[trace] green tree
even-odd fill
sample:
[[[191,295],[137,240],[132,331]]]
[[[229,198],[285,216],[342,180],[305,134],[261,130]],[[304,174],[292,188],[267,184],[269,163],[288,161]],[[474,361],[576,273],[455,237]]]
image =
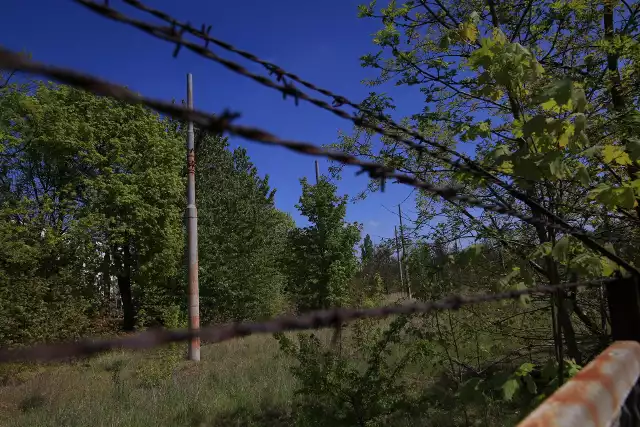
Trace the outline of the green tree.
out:
[[[361,57],[362,65],[377,73],[364,84],[377,88],[361,104],[388,118],[396,103],[385,91],[385,86],[405,86],[425,103],[400,121],[405,127],[429,140],[470,155],[484,168],[575,225],[591,230],[591,237],[636,264],[640,258],[631,248],[639,243],[640,182],[637,146],[640,50],[637,2],[610,2],[525,0],[512,2],[481,0],[461,3],[446,0],[392,1],[360,5],[359,16],[379,23],[372,52]],[[412,278],[420,281],[419,298],[433,299],[452,293],[485,292],[594,277],[610,276],[618,267],[545,222],[546,218],[501,187],[466,172],[455,171],[440,157],[415,152],[391,139],[356,126],[351,134],[341,134],[336,148],[382,163],[436,185],[454,185],[473,196],[540,220],[535,226],[489,212],[480,213],[464,203],[448,203],[424,192],[417,193],[419,246],[410,252]],[[436,335],[446,363],[442,371],[452,384],[445,396],[466,394],[463,371],[458,364],[477,364],[477,373],[534,339],[547,341],[551,350],[535,352],[540,361],[555,357],[554,366],[564,366],[563,356],[581,364],[597,353],[606,340],[608,321],[600,308],[607,306],[605,298],[595,290],[585,289],[541,299],[523,299],[520,307],[491,306],[492,310],[476,309],[438,315],[423,325],[425,335]],[[503,389],[505,400],[512,400],[515,381],[512,377]],[[385,120],[368,117],[367,121],[397,133]],[[364,195],[379,188],[379,181],[372,180]],[[532,328],[514,326],[514,319],[520,319]],[[479,324],[487,325],[482,334],[477,332]],[[546,313],[550,303],[553,319]]]
[[[302,195],[297,206],[303,216],[307,217],[311,225],[307,227],[292,230],[289,236],[289,278],[288,291],[298,310],[318,309],[344,305],[348,302],[350,295],[349,285],[357,270],[357,258],[353,248],[360,239],[359,225],[345,222],[347,200],[346,196],[340,198],[336,193],[336,186],[329,182],[326,177],[322,177],[317,185],[310,185],[305,178],[301,179]]]
[[[373,261],[374,253],[374,245],[372,240],[369,234],[367,234],[364,239],[363,243],[361,246],[361,262],[364,267]]]
[[[174,274],[179,264],[182,245],[181,215],[184,184],[181,174],[182,160],[182,142],[170,128],[169,122],[147,108],[125,104],[68,87],[39,82],[28,92],[15,87],[5,88],[2,95],[3,182],[14,181],[4,189],[10,194],[3,196],[3,210],[9,220],[9,227],[25,227],[30,230],[31,240],[41,233],[45,242],[55,242],[59,252],[54,263],[69,259],[81,283],[76,290],[91,300],[102,302],[101,294],[111,294],[110,276],[115,276],[124,314],[123,326],[127,331],[135,328],[137,311],[144,307],[147,313],[154,310],[147,305],[149,296],[164,295],[178,297],[174,289],[166,289],[166,278]],[[46,257],[33,261],[38,268],[48,270]],[[4,289],[11,288],[15,275],[3,283]],[[95,279],[102,273],[103,283]]]
[[[361,5],[358,12],[362,18],[378,20],[381,26],[373,40],[376,51],[361,57],[363,66],[378,71],[378,76],[366,82],[372,87],[391,83],[413,87],[425,101],[424,107],[402,120],[403,125],[450,148],[476,147],[476,161],[532,198],[541,201],[552,212],[578,224],[601,230],[604,222],[603,208],[616,211],[607,228],[623,228],[637,242],[637,202],[640,186],[634,135],[638,130],[638,72],[639,44],[638,5],[622,2],[557,2],[543,1],[501,2],[486,0],[464,3],[433,1]],[[444,203],[426,194],[418,195],[419,213],[425,218],[445,218],[442,230],[445,241],[454,241],[461,235],[488,239],[502,247],[500,255],[503,260],[507,251],[525,261],[516,274],[508,273],[507,286],[524,286],[534,278],[555,284],[575,274],[581,277],[610,275],[615,268],[599,256],[550,226],[523,227],[519,221],[497,217],[489,212],[479,216],[463,204]],[[352,135],[342,135],[338,148],[382,162],[436,184],[462,186],[466,192],[542,220],[542,216],[498,186],[488,184],[468,173],[453,172],[448,164],[431,156],[419,155],[385,136],[378,142],[372,133],[356,127]],[[573,296],[564,294],[553,299],[567,354],[580,363],[582,357],[576,337],[576,328],[591,328],[580,302],[573,306],[561,302]],[[373,92],[362,104],[386,116],[395,106],[392,97]],[[633,260],[639,257],[629,251],[629,241],[605,241],[601,232],[592,237],[610,244]],[[369,119],[387,128],[384,121]],[[372,181],[370,191],[379,185]]]
[[[250,161],[244,149],[229,150],[226,138],[199,133],[196,151],[197,167],[196,181],[199,224],[199,247],[200,291],[202,318],[204,322],[255,319],[275,314],[282,309],[285,278],[282,265],[288,231],[295,226],[291,217],[275,208],[274,202],[275,190],[270,189],[268,177],[260,177],[256,168]]]

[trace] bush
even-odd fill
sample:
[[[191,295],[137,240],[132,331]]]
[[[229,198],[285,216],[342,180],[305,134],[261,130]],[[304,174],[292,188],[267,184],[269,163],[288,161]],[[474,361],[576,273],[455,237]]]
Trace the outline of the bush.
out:
[[[294,403],[294,414],[297,426],[370,426],[387,425],[394,417],[412,412],[412,407],[417,408],[418,398],[404,374],[407,367],[421,355],[420,347],[405,343],[403,331],[408,323],[408,318],[400,317],[387,326],[376,326],[374,321],[366,320],[355,323],[351,330],[353,342],[350,353],[337,352],[333,346],[325,347],[316,334],[299,334],[297,342],[282,335],[277,336],[282,350],[298,362],[292,368],[292,373],[298,382]]]

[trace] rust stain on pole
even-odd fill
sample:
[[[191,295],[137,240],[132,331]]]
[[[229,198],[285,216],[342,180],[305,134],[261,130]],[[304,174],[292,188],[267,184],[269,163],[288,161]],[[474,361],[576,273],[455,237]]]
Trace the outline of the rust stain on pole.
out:
[[[196,166],[194,140],[194,131],[193,122],[189,121],[187,131],[187,167],[188,171],[187,194],[187,208],[188,262],[188,281],[189,329],[193,332],[198,332],[200,327],[199,310],[198,256],[197,219],[197,212],[195,194],[195,170]],[[189,342],[188,359],[192,361],[200,361],[200,337],[195,337]],[[187,104],[189,109],[193,110],[192,76],[189,72],[187,76]]]
[[[618,341],[609,347],[546,400],[521,423],[517,427],[602,427],[614,425],[620,414],[626,398],[632,390],[640,374],[640,343],[633,341]]]

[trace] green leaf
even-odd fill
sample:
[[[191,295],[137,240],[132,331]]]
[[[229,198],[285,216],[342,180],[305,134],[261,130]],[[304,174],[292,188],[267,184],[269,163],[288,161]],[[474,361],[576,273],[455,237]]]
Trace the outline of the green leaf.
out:
[[[526,294],[520,296],[519,299],[520,304],[524,307],[526,307],[530,305],[531,301],[531,296]],[[515,284],[515,289],[518,290],[524,290],[528,288],[524,282],[519,282]]]
[[[529,374],[535,369],[535,365],[531,363],[527,362],[526,362],[519,366],[515,373],[516,376],[523,377]]]
[[[534,395],[537,394],[537,386],[534,380],[531,376],[532,375],[527,375],[523,378],[526,385],[528,392]]]
[[[605,257],[601,257],[602,269],[602,274],[604,277],[608,277],[613,276],[614,272],[618,270],[618,268],[617,264],[610,260],[609,258]]]
[[[603,276],[603,266],[601,261],[601,257],[588,253],[582,253],[571,259],[569,264],[572,269],[583,275],[593,277],[599,277]]]
[[[444,36],[440,38],[438,45],[439,48],[445,50],[449,48],[451,42],[450,37],[448,34],[445,34]]]
[[[576,170],[575,176],[582,184],[586,186],[590,184],[591,180],[591,178],[588,171],[584,165],[583,164],[579,164]]]
[[[630,156],[633,161],[637,161],[640,157],[640,139],[638,138],[629,138],[626,145],[626,149],[628,152]]]
[[[589,194],[590,198],[598,200],[606,206],[612,208],[619,207],[623,207],[626,209],[634,209],[636,202],[634,187],[628,183],[622,187],[613,187],[604,183],[599,183]]]
[[[604,162],[608,164],[615,163],[622,165],[626,165],[631,164],[631,160],[628,155],[625,151],[623,147],[612,145],[608,145],[602,148],[602,154]]]
[[[461,25],[460,32],[463,39],[468,41],[473,44],[477,39],[478,35],[478,30],[476,26],[471,22],[466,22]]]
[[[545,242],[534,249],[528,257],[528,259],[535,259],[546,256],[551,255],[552,249],[552,244],[549,242]]]
[[[520,383],[518,379],[512,378],[505,382],[502,386],[502,391],[504,400],[511,401],[516,393],[520,387]]]
[[[566,175],[567,167],[562,158],[557,156],[549,165],[550,171],[552,176],[562,180]]]
[[[524,124],[522,129],[525,137],[528,137],[532,135],[542,135],[546,132],[547,128],[547,123],[545,115],[536,115],[531,119]]]
[[[573,85],[572,80],[567,78],[557,81],[550,85],[546,88],[538,99],[538,103],[542,103],[547,101],[552,98],[558,105],[566,105],[571,98]]]
[[[557,242],[553,248],[552,253],[553,258],[562,263],[567,261],[569,251],[570,241],[568,236],[564,236]]]
[[[571,93],[571,97],[572,103],[576,111],[580,113],[584,112],[587,105],[587,102],[584,90],[578,87],[574,87]]]
[[[505,276],[498,280],[498,284],[503,288],[507,288],[513,279],[517,277],[520,273],[520,268],[516,266],[512,268],[512,271]]]
[[[598,154],[602,151],[602,146],[598,145],[593,146],[587,149],[582,152],[583,155],[588,158],[592,158]]]
[[[634,209],[636,202],[636,198],[633,187],[626,186],[616,190],[619,191],[619,200],[620,206],[629,209]]]
[[[587,121],[586,116],[582,113],[578,113],[574,115],[574,119],[575,133],[579,133],[585,130],[586,128]]]
[[[578,365],[575,361],[570,359],[565,361],[565,364],[568,369],[566,370],[567,374],[567,377],[570,378],[574,377],[582,368],[580,365]]]

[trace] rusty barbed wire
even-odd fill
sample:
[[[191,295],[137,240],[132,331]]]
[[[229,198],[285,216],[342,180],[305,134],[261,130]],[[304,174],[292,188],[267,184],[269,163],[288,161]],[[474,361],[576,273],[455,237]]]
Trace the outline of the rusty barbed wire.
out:
[[[36,62],[13,52],[0,47],[0,68],[9,68],[52,77],[63,83],[86,90],[98,95],[107,96],[128,103],[145,105],[159,112],[175,118],[196,123],[205,131],[217,133],[227,132],[245,139],[275,146],[280,146],[302,154],[322,156],[346,165],[356,166],[360,168],[359,174],[366,173],[373,179],[380,179],[384,187],[385,179],[393,179],[400,183],[412,186],[437,195],[448,201],[457,201],[492,212],[512,216],[532,225],[542,225],[560,230],[572,235],[581,241],[588,247],[615,262],[629,272],[640,277],[640,271],[617,255],[593,240],[584,231],[576,229],[560,218],[555,217],[556,223],[540,218],[522,214],[504,205],[488,204],[475,197],[460,193],[460,188],[435,186],[410,175],[400,173],[390,167],[376,163],[361,160],[349,154],[325,149],[306,142],[281,139],[270,133],[258,128],[234,124],[231,122],[239,117],[238,113],[225,111],[219,117],[197,110],[192,110],[163,101],[141,96],[126,88],[77,71]]]
[[[238,70],[238,63],[231,70],[254,80],[259,83],[280,91],[286,96],[291,90],[295,90],[296,103],[300,98],[341,117],[348,120],[361,120],[357,116],[353,116],[339,109],[340,106],[347,105],[390,126],[398,131],[403,132],[415,138],[421,142],[435,148],[441,152],[458,157],[466,162],[468,166],[426,150],[426,147],[388,132],[384,129],[365,122],[361,123],[353,122],[358,126],[372,130],[404,144],[420,153],[425,153],[461,170],[478,173],[477,168],[488,170],[466,155],[435,141],[427,139],[418,132],[395,122],[379,112],[364,107],[359,103],[355,103],[346,97],[314,84],[272,62],[260,58],[252,53],[237,47],[225,41],[210,35],[212,26],[204,24],[198,29],[194,27],[188,22],[181,21],[163,11],[144,4],[138,0],[121,0],[125,3],[141,11],[149,14],[169,24],[174,28],[179,26],[181,34],[188,33],[202,40],[206,49],[211,43],[228,51],[237,54],[250,61],[263,66],[271,74],[275,74],[278,82],[283,81],[283,86],[273,86],[272,81],[261,76],[256,76],[246,70]],[[292,80],[316,92],[333,99],[333,105],[311,97],[287,83],[285,78]],[[75,0],[102,15],[101,12],[90,7],[88,3],[99,5],[93,1],[87,0]],[[113,16],[103,15],[119,22],[119,17],[125,16],[112,9]],[[211,52],[216,58],[203,55],[208,59],[218,62],[223,59]],[[628,111],[616,114],[620,118],[635,109],[631,108]],[[495,175],[491,174],[487,178],[500,181]],[[529,182],[536,182],[533,180],[517,177]],[[193,51],[202,56],[199,50]],[[187,48],[193,47],[190,43]],[[104,5],[109,6],[106,1]],[[229,65],[221,62],[225,66]]]
[[[431,312],[451,309],[456,310],[464,306],[515,299],[532,294],[550,294],[563,290],[604,285],[620,279],[600,279],[590,281],[552,285],[543,285],[525,289],[512,290],[490,294],[479,294],[467,296],[453,295],[436,301],[384,306],[372,308],[338,308],[314,311],[299,315],[282,316],[259,322],[238,322],[214,325],[201,328],[199,333],[184,329],[178,330],[155,329],[120,338],[91,340],[87,339],[74,342],[51,344],[44,344],[14,349],[0,349],[0,363],[20,362],[53,361],[77,357],[85,357],[119,349],[139,350],[153,348],[172,343],[186,341],[196,337],[208,343],[217,343],[254,334],[276,333],[292,331],[319,329],[338,326],[356,320],[382,318],[396,315],[427,314]]]
[[[157,38],[176,44],[175,57],[182,46],[205,58],[221,64],[232,71],[249,78],[267,87],[280,91],[285,98],[289,95],[294,97],[296,104],[301,99],[330,112],[344,119],[352,121],[357,126],[368,129],[399,142],[416,151],[421,155],[426,154],[446,163],[454,168],[483,176],[492,182],[506,189],[509,185],[479,165],[467,156],[452,149],[438,142],[427,139],[418,132],[398,124],[378,112],[365,108],[343,96],[339,95],[310,83],[272,63],[261,59],[249,52],[239,49],[228,43],[209,35],[210,26],[198,30],[186,23],[181,22],[161,11],[147,6],[136,0],[121,0],[140,10],[151,14],[169,23],[170,27],[157,26],[125,15],[105,4],[101,4],[91,0],[73,0],[78,3],[105,17],[137,28]],[[227,50],[238,54],[254,62],[262,65],[271,73],[277,75],[277,81],[283,81],[282,85],[275,83],[269,78],[253,73],[236,63],[221,57],[208,48],[209,41]],[[445,154],[456,156],[459,160],[453,160],[433,151],[428,151],[426,147],[366,121],[366,116],[373,117],[398,131],[403,132],[436,149]],[[309,96],[285,80],[286,77],[335,100],[333,106],[322,100]],[[361,117],[347,113],[337,107],[347,104],[365,115]],[[204,47],[184,39],[185,32],[202,39],[205,43]],[[466,164],[459,161],[464,160]]]
[[[171,23],[170,27],[158,26],[126,16],[105,4],[100,4],[90,0],[74,0],[74,1],[107,18],[133,26],[153,36],[176,44],[175,57],[182,46],[201,56],[215,61],[233,71],[268,87],[281,91],[284,96],[291,95],[297,99],[303,99],[319,107],[332,112],[340,117],[351,121],[358,126],[364,127],[391,138],[406,145],[422,154],[426,152],[426,147],[399,136],[380,127],[367,122],[364,117],[353,116],[323,101],[311,97],[285,81],[281,86],[267,78],[253,73],[236,63],[218,56],[208,48],[208,43],[212,42],[230,51],[231,45],[208,36],[204,27],[201,34],[206,35],[204,47],[182,38],[185,32],[198,32],[189,25],[182,23],[164,13],[146,6],[136,0],[123,0],[127,3]],[[427,140],[419,133],[403,127],[372,111],[364,109],[343,97],[338,98],[343,101],[368,114],[383,120],[397,129],[407,133],[443,152],[460,157],[455,161],[432,152],[427,153],[451,165],[454,169],[463,170],[485,178],[506,190],[510,195],[524,203],[532,210],[547,217],[551,222],[520,214],[512,215],[532,225],[540,224],[558,229],[574,236],[588,247],[613,261],[640,277],[640,271],[608,249],[596,242],[585,232],[573,226],[509,184],[503,181],[463,154],[458,153],[439,143]],[[268,64],[250,53],[234,48],[232,51],[263,65]],[[483,205],[475,204],[475,206],[499,213],[516,212],[506,206],[499,206],[497,210]],[[434,191],[434,187],[430,188],[420,187],[449,200],[442,192]],[[322,90],[329,96],[339,97],[328,91]],[[461,197],[455,200],[466,202]],[[283,69],[276,67],[279,74]],[[312,86],[317,90],[323,93],[318,87]],[[372,174],[369,168],[370,177],[375,178]],[[464,160],[466,164],[461,163],[460,159]],[[407,181],[399,181],[407,185]],[[287,73],[290,78],[293,74]],[[296,79],[301,83],[302,79]]]

